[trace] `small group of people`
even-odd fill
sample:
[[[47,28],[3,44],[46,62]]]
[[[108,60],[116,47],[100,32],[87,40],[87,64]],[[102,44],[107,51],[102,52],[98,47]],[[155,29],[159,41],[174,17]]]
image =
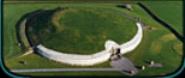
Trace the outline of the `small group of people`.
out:
[[[147,66],[150,67],[160,68],[164,66],[160,63],[155,63],[153,60],[149,62],[151,63]]]
[[[159,63],[155,63],[152,59],[147,66],[147,67],[154,67],[159,68],[163,66],[163,65]],[[135,71],[133,70],[129,70],[127,71],[123,71],[129,73],[131,75],[135,74]],[[136,67],[141,70],[145,70],[146,68],[146,66],[144,65],[143,65],[139,67]]]
[[[148,63],[147,67],[152,67],[159,68],[164,66],[160,63],[156,63],[152,60]],[[140,66],[142,67],[138,67],[139,69],[144,70],[146,69],[146,66],[144,65]]]

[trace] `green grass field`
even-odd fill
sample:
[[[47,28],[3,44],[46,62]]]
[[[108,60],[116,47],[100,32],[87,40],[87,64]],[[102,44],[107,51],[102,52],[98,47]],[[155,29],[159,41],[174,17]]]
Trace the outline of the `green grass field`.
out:
[[[4,48],[5,64],[8,68],[12,69],[19,68],[45,68],[66,67],[64,68],[71,67],[80,67],[78,66],[71,66],[55,62],[42,57],[35,54],[33,54],[23,57],[18,57],[23,53],[16,43],[15,25],[20,18],[25,14],[31,12],[35,10],[44,8],[51,9],[55,8],[59,6],[92,6],[96,7],[99,6],[104,7],[108,7],[114,9],[120,10],[123,12],[132,16],[136,16],[140,17],[143,22],[147,25],[153,28],[151,29],[153,30],[144,30],[144,37],[140,45],[133,51],[123,56],[128,58],[132,60],[136,65],[140,65],[147,64],[143,61],[148,60],[153,60],[157,62],[161,63],[165,66],[162,68],[157,69],[153,68],[149,68],[144,71],[138,72],[140,73],[135,76],[147,76],[160,75],[164,75],[172,72],[178,68],[180,66],[182,58],[183,53],[182,52],[182,42],[179,41],[171,32],[151,18],[146,12],[137,5],[133,3],[133,11],[129,11],[125,9],[114,7],[118,4],[114,3],[100,3],[96,4],[96,3],[91,4],[87,3],[81,3],[77,4],[73,3],[67,3],[63,4],[63,3],[52,4],[48,3],[38,4],[21,4],[17,3],[19,4],[5,4],[4,7],[4,26],[3,24],[4,30],[4,38],[3,36],[4,44]],[[102,64],[93,66],[91,67],[110,67],[109,62],[107,62]],[[25,61],[28,63],[25,65],[23,65],[18,62],[20,61]],[[36,73],[28,73],[26,74],[33,75],[39,75],[39,73],[35,74]],[[49,75],[60,75],[60,73],[52,73]],[[49,73],[40,73],[40,75],[46,75]],[[88,72],[87,72],[83,72],[86,74],[92,74]],[[113,72],[111,73],[116,73],[120,75],[120,73],[118,72]],[[128,23],[122,22],[126,24]]]
[[[173,26],[174,29],[182,35],[183,35],[183,20],[182,22],[183,18],[183,2],[181,1],[146,1],[142,2],[146,5],[147,5],[148,9],[149,7],[151,11],[152,9],[152,13],[153,12],[163,20],[169,24]]]

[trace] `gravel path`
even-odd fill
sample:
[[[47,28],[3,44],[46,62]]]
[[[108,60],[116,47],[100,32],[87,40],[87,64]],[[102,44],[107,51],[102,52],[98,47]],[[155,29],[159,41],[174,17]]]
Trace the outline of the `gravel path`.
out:
[[[30,72],[81,72],[79,71],[84,72],[90,72],[101,71],[105,71],[109,72],[114,71],[119,71],[119,70],[112,68],[45,68],[41,69],[14,69],[10,71],[15,72],[25,72],[23,73]]]
[[[138,73],[138,70],[130,60],[126,58],[123,57],[117,60],[114,60],[110,62],[111,66],[116,69],[120,71],[125,74],[130,75],[134,75]],[[134,71],[134,73],[130,74],[132,73],[127,73],[131,71]]]

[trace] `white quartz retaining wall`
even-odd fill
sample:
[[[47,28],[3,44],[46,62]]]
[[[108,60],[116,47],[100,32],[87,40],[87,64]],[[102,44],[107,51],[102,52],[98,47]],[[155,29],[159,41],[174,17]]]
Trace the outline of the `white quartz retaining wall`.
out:
[[[133,50],[138,46],[142,39],[143,35],[143,30],[141,25],[142,25],[141,23],[137,22],[136,24],[138,29],[136,34],[132,39],[127,42],[120,45],[115,42],[111,40],[106,41],[105,44],[105,50],[103,50],[94,54],[88,55],[71,54],[67,54],[67,52],[64,53],[52,50],[53,49],[49,49],[40,44],[41,45],[36,46],[37,50],[38,48],[38,53],[45,57],[49,59],[63,63],[69,64],[71,65],[88,66],[89,66],[101,63],[106,61],[109,60],[110,57],[112,53],[112,48],[120,48],[121,52],[121,54],[124,54],[129,52]]]

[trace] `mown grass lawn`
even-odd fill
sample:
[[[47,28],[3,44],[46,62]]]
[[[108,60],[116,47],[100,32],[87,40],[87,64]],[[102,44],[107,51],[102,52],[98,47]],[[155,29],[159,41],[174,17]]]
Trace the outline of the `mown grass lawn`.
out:
[[[143,1],[144,4],[158,16],[163,20],[169,24],[173,26],[173,28],[183,36],[183,2],[181,1]]]
[[[125,9],[119,8],[116,9],[118,10],[122,9],[122,11],[130,15],[140,17],[143,22],[147,25],[153,28],[151,29],[153,30],[147,30],[149,29],[144,30],[144,37],[140,45],[133,51],[123,56],[128,58],[132,60],[136,65],[140,65],[147,64],[143,61],[148,60],[153,60],[157,62],[161,63],[165,66],[162,68],[157,69],[153,68],[148,68],[144,71],[138,72],[140,73],[136,76],[141,76],[162,75],[173,72],[175,70],[180,66],[182,58],[183,53],[182,50],[182,42],[181,42],[176,38],[175,38],[171,32],[152,19],[148,14],[137,5],[133,3],[133,11],[129,11]],[[45,8],[51,8],[49,9],[55,8],[62,5],[65,6],[75,6],[72,4],[59,4],[61,3],[55,4],[51,4],[47,3],[45,4],[5,4],[4,13],[4,45],[5,62],[6,66],[11,69],[20,68],[45,68],[66,67],[64,68],[70,67],[70,68],[74,66],[71,66],[55,62],[39,56],[35,54],[33,54],[23,57],[17,57],[23,53],[16,44],[16,35],[14,34],[15,30],[15,25],[17,21],[23,14],[28,13],[38,9]],[[95,4],[91,5],[83,4],[78,4],[78,6],[82,6],[80,5],[87,6],[92,6],[97,7],[95,6],[112,7],[116,5],[117,4]],[[99,64],[101,65],[91,66],[94,67],[110,67],[109,62],[105,62],[107,63]],[[25,65],[20,64],[19,61],[23,61],[22,60],[27,62],[27,64]],[[62,75],[63,74],[57,73],[52,73],[49,75]],[[32,73],[28,73],[26,74],[33,75],[39,75],[39,73],[36,74]],[[40,75],[47,75],[49,73],[40,73]],[[107,76],[107,73],[102,73]],[[87,71],[83,73],[87,74]]]

